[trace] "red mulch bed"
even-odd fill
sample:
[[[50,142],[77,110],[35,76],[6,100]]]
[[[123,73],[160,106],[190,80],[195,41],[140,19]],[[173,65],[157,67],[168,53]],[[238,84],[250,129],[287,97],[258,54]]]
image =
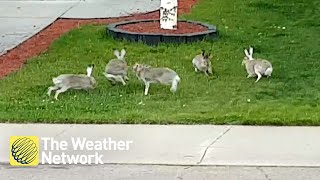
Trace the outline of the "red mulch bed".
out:
[[[129,17],[117,18],[95,19],[59,19],[49,26],[31,38],[16,47],[0,57],[0,78],[2,78],[9,74],[14,72],[20,69],[27,60],[31,58],[40,54],[48,49],[52,43],[54,41],[61,37],[65,33],[75,28],[78,28],[83,25],[88,24],[105,24],[128,20],[153,19],[159,19],[159,11],[149,13],[145,14],[139,14],[133,15]],[[178,13],[181,14],[189,13],[193,5],[195,5],[198,0],[178,0],[179,6]]]
[[[197,24],[185,22],[178,22],[176,30],[171,30],[161,29],[160,27],[160,23],[159,21],[155,21],[153,22],[142,22],[129,24],[118,26],[118,28],[131,32],[142,33],[153,33],[172,34],[183,34],[201,32],[206,31],[209,29],[207,27]]]

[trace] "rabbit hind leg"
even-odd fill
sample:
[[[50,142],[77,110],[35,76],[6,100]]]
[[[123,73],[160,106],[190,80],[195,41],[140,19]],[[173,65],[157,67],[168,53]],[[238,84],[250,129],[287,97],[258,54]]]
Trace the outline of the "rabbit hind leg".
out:
[[[58,100],[58,96],[59,94],[64,92],[68,90],[70,88],[68,87],[62,87],[56,91],[54,98],[57,100]]]
[[[107,80],[108,79],[111,81],[116,82],[120,82],[124,85],[126,85],[124,78],[120,75],[114,75],[108,74]]]
[[[255,74],[258,76],[255,82],[256,83],[260,80],[262,76],[258,70],[255,70]]]
[[[125,87],[126,83],[123,77],[119,75],[117,76],[115,76],[116,81],[121,82]]]
[[[116,84],[116,76],[115,76],[111,74],[103,73],[104,75],[111,84],[114,85]]]

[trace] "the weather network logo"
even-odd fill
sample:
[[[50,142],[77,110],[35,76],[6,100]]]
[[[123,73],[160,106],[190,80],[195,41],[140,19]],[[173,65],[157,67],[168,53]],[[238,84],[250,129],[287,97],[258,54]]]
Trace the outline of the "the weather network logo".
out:
[[[39,138],[36,136],[12,136],[10,139],[10,164],[13,166],[37,166],[39,163],[39,153],[40,155],[39,148]]]

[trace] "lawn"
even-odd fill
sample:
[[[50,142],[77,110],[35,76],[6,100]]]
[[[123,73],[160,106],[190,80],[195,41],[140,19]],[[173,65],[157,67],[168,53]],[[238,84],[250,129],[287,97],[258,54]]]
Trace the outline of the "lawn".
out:
[[[161,45],[157,47],[151,47],[138,43],[119,42],[105,35],[105,26],[85,26],[72,31],[53,43],[49,50],[38,57],[31,59],[22,70],[7,77],[0,81],[0,122],[78,123],[135,123],[158,124],[233,124],[256,125],[320,125],[320,78],[319,74],[320,56],[320,0],[252,0],[248,1],[236,0],[201,0],[199,5],[195,6],[192,13],[181,18],[206,22],[218,26],[221,37],[217,39],[193,44],[175,45]],[[182,79],[180,88],[176,94],[172,94],[167,87],[159,85],[151,85],[148,97],[143,95],[144,85],[130,72],[130,83],[126,86],[112,86],[106,80],[102,73],[107,62],[114,57],[112,49],[127,47],[127,61],[131,67],[136,62],[141,62],[156,66],[164,66],[169,67],[177,71]],[[52,85],[52,78],[62,73],[86,73],[86,66],[93,62],[96,66],[94,75],[99,84],[96,89],[88,92],[75,90],[60,94],[58,102],[46,95],[47,88]],[[255,47],[255,57],[266,58],[273,62],[274,72],[271,79],[262,78],[256,85],[253,78],[247,79],[245,69],[240,65],[244,56],[243,49],[251,45]],[[193,57],[203,49],[212,49],[214,56],[212,63],[218,75],[208,78],[202,74],[194,72],[191,61]]]

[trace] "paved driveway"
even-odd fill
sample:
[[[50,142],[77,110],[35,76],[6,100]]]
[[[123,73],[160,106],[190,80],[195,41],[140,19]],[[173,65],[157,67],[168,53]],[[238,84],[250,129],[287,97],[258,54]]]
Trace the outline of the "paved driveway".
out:
[[[160,0],[88,0],[84,1],[76,0],[36,0],[32,1],[28,0],[22,1],[11,0],[7,1],[0,0],[0,55],[4,54],[7,51],[15,47],[26,40],[30,38],[52,23],[60,17],[65,18],[79,18],[83,19],[88,18],[104,18],[128,16],[135,13],[143,13],[158,10],[160,5]]]

